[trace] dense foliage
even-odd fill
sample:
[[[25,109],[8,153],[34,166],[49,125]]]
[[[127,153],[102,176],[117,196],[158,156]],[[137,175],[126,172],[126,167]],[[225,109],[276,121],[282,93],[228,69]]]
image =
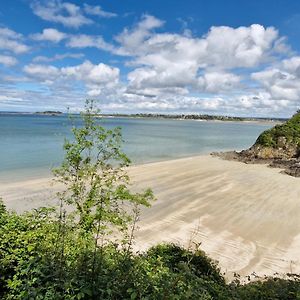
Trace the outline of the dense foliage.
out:
[[[270,129],[263,132],[258,138],[255,145],[261,145],[263,146],[276,148],[280,146],[280,143],[282,143],[282,138],[288,144],[293,145],[299,148],[300,142],[300,112],[297,112],[293,117],[283,124],[276,126]]]
[[[40,208],[21,215],[8,211],[0,199],[0,299],[46,299],[50,300],[69,299],[201,299],[205,300],[218,299],[246,300],[251,299],[300,299],[300,280],[294,275],[288,280],[271,278],[241,286],[238,280],[228,285],[216,264],[198,247],[188,250],[173,244],[164,244],[156,246],[143,253],[133,253],[132,246],[140,204],[148,206],[153,199],[151,189],[138,193],[130,191],[130,182],[124,168],[130,163],[121,148],[122,139],[119,129],[108,130],[98,125],[97,115],[92,102],[88,102],[83,118],[83,126],[73,129],[74,139],[65,143],[65,158],[60,168],[55,171],[56,179],[66,187],[59,195],[60,201],[60,209],[48,208]]]
[[[61,231],[59,219],[55,218],[52,210],[42,209],[21,215],[10,212],[1,203],[0,218],[0,299],[173,299],[284,299],[300,299],[300,281],[294,277],[289,280],[272,278],[240,286],[238,282],[227,284],[216,264],[205,255],[202,251],[197,249],[193,251],[184,249],[176,245],[159,245],[150,249],[146,253],[134,254],[128,248],[112,243],[107,243],[95,251],[93,234],[83,234],[80,228],[72,218],[65,219],[63,249],[60,240]]]

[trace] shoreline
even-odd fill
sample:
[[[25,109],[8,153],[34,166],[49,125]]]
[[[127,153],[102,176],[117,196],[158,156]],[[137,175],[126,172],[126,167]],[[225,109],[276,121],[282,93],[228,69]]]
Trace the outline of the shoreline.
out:
[[[204,117],[202,118],[189,118],[189,113],[186,118],[182,117],[177,117],[172,115],[156,116],[155,115],[147,116],[132,115],[128,114],[129,115],[122,115],[104,114],[99,116],[99,118],[105,118],[109,119],[114,118],[139,119],[160,120],[187,121],[210,122],[238,123],[253,124],[280,124],[285,122],[286,118],[263,118],[255,117],[251,118],[243,117],[235,116],[237,117],[231,116],[222,116],[208,115],[208,117],[213,117],[208,119]],[[19,116],[17,115],[26,116],[36,116],[59,117],[65,117],[69,115],[66,112],[21,112],[10,112],[0,111],[0,116]],[[71,113],[70,115],[78,116],[80,115],[76,113]],[[217,119],[221,117],[225,119]]]
[[[229,279],[235,271],[242,276],[250,275],[253,271],[260,276],[295,272],[300,272],[300,255],[298,250],[300,246],[300,208],[298,204],[300,193],[299,179],[280,173],[280,169],[269,168],[265,165],[248,165],[241,162],[227,161],[208,155],[194,156],[133,166],[129,168],[129,174],[135,186],[139,188],[150,187],[158,200],[148,209],[143,209],[138,226],[140,228],[136,235],[135,249],[142,251],[154,244],[161,242],[173,242],[188,246],[192,237],[194,242],[201,243],[201,248],[212,258],[219,261],[219,265]],[[50,177],[0,185],[0,194],[8,208],[21,212],[35,207],[55,204],[55,189],[49,185]]]
[[[251,147],[250,149],[241,151],[240,152],[236,151],[215,152],[211,153],[212,156],[221,158],[222,160],[241,162],[247,164],[259,164],[266,165],[271,168],[276,168],[281,170],[281,173],[291,176],[296,177],[300,177],[300,170],[299,159],[293,157],[291,158],[259,158],[255,157],[255,154],[251,153]]]
[[[162,120],[183,121],[193,121],[197,122],[218,123],[227,123],[250,124],[267,125],[271,125],[269,124],[275,125],[284,123],[284,121],[276,120],[269,120],[265,119],[259,120],[260,119],[246,120],[228,120],[208,119],[201,119],[177,118],[167,117],[169,118],[163,117],[152,117],[132,116],[123,116],[103,115],[105,116],[101,116],[101,118],[109,118],[107,119],[114,118],[134,119],[155,120]]]

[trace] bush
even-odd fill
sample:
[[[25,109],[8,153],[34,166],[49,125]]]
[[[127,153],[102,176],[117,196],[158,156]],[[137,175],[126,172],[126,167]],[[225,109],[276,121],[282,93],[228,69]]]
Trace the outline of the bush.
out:
[[[279,125],[277,125],[274,127],[270,129],[263,132],[258,138],[255,144],[267,147],[271,147],[275,148],[278,147],[279,138],[283,137],[285,138],[287,143],[293,145],[297,147],[299,147],[300,143],[300,112],[297,112],[293,117],[283,124]]]
[[[66,218],[63,231],[64,237],[63,248],[59,236],[62,232],[59,223],[53,216],[52,211],[40,210],[29,214],[19,215],[5,210],[1,215],[1,223],[0,232],[2,237],[0,245],[1,286],[0,291],[1,299],[211,299],[216,296],[221,297],[226,290],[225,282],[218,269],[206,255],[200,251],[192,252],[175,245],[159,245],[142,254],[135,254],[127,248],[110,242],[101,247],[94,248],[94,239],[92,234],[83,234],[82,229],[73,223],[74,219]]]

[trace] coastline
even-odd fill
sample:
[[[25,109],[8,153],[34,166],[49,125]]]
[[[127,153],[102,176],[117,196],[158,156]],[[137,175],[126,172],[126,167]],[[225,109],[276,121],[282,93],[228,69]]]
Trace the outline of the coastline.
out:
[[[188,246],[192,240],[197,243],[201,243],[201,247],[209,256],[218,261],[222,271],[226,272],[226,277],[230,278],[235,271],[242,276],[250,275],[253,271],[260,276],[295,272],[300,272],[300,256],[298,250],[300,246],[300,209],[298,203],[300,192],[299,179],[280,173],[280,169],[269,168],[265,165],[248,165],[240,162],[228,161],[207,155],[201,155],[192,157],[149,163],[130,167],[129,172],[133,182],[138,188],[151,187],[155,194],[157,200],[150,209],[143,209],[138,226],[139,230],[136,235],[135,249],[141,251],[159,242],[173,242]],[[19,212],[40,206],[56,204],[55,197],[56,188],[50,186],[50,177],[0,185],[0,194],[8,208],[13,209]]]
[[[273,125],[282,124],[284,121],[270,119],[270,120],[265,119],[259,120],[260,119],[246,120],[228,120],[208,119],[197,119],[181,118],[177,118],[167,117],[169,118],[161,117],[153,117],[133,116],[121,116],[107,115],[103,115],[105,116],[100,116],[100,118],[104,118],[112,119],[116,118],[133,119],[155,120],[162,120],[183,121],[192,121],[196,122],[217,123],[229,123],[248,124],[269,125]]]
[[[130,114],[126,115],[103,114],[98,116],[99,118],[108,119],[120,118],[129,119],[134,119],[157,120],[187,121],[208,122],[216,122],[220,123],[224,122],[226,123],[265,124],[279,124],[283,123],[286,119],[278,118],[261,118],[255,117],[251,118],[241,117],[229,117],[226,119],[227,116],[222,116],[208,115],[209,119],[205,118],[188,118],[178,117],[170,115],[166,115],[162,116],[156,115],[147,116],[131,115]],[[70,116],[65,112],[56,111],[34,112],[12,112],[0,111],[0,116],[33,116],[42,117],[40,116],[53,117],[66,117]],[[75,116],[79,116],[79,113],[71,113],[70,115]],[[220,117],[224,117],[224,119],[217,119]]]

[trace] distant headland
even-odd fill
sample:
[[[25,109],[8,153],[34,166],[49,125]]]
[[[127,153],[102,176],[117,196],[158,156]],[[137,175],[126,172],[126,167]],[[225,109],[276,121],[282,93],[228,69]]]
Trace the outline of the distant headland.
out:
[[[147,113],[125,114],[121,114],[115,113],[117,114],[101,114],[101,116],[106,117],[117,117],[140,118],[153,118],[170,119],[189,120],[193,120],[216,121],[245,121],[278,122],[283,122],[287,120],[287,118],[279,118],[273,117],[275,118],[259,117],[246,117],[232,116],[220,115],[198,114],[163,114]]]
[[[198,114],[170,114],[148,113],[136,113],[132,114],[120,113],[111,113],[113,114],[105,113],[100,113],[98,117],[111,118],[138,118],[161,119],[186,120],[212,121],[252,122],[273,122],[282,123],[288,120],[288,118],[272,117],[251,117],[232,116],[220,115]],[[54,116],[65,115],[65,113],[60,111],[50,110],[45,111],[31,112],[12,112],[0,111],[0,115],[41,115]],[[79,115],[79,113],[70,112],[69,115]]]

